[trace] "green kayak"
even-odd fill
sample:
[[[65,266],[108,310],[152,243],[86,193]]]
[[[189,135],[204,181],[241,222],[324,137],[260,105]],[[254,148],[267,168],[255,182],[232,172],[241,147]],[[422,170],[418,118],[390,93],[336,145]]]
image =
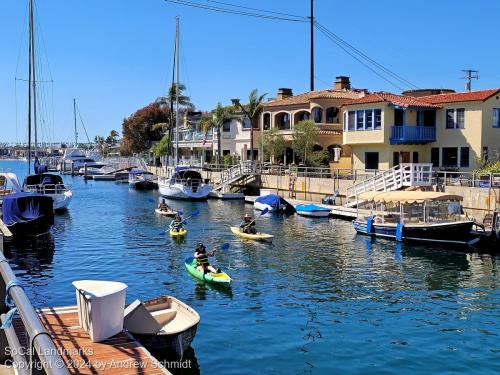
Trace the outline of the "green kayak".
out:
[[[185,266],[188,272],[193,276],[200,280],[220,285],[230,285],[231,279],[225,272],[213,273],[207,273],[205,274],[197,269],[196,260],[192,257],[190,257],[185,260]]]

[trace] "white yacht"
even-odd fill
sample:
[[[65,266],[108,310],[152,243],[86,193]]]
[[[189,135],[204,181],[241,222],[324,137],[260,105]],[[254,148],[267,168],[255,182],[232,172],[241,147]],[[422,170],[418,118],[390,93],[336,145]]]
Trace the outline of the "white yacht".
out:
[[[157,188],[158,186],[155,180],[155,176],[150,172],[139,169],[131,169],[128,174],[128,180],[129,186],[139,190],[151,190]]]
[[[99,169],[107,165],[106,163],[98,161],[101,158],[95,155],[89,156],[83,150],[76,148],[70,148],[66,149],[62,159],[63,167],[65,170],[70,169],[72,164],[75,171],[78,171],[86,165],[89,168],[95,169]],[[61,170],[61,165],[59,165],[57,170]]]
[[[65,184],[60,175],[46,173],[42,173],[40,174],[33,174],[26,177],[23,184],[23,191],[38,193],[46,196],[50,196],[53,200],[53,206],[54,210],[66,210],[73,196],[70,186]]]
[[[173,175],[169,178],[161,178],[158,183],[160,194],[165,197],[174,199],[195,200],[206,200],[209,194],[212,190],[212,187],[208,181],[204,181],[199,171],[195,167],[185,166],[179,166],[175,168]]]

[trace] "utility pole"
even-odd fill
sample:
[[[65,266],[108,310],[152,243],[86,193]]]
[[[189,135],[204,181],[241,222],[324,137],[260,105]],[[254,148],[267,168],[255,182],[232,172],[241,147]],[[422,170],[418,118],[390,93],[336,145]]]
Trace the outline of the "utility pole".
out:
[[[314,91],[314,0],[310,0],[310,91]]]
[[[467,70],[461,70],[466,74],[465,77],[461,77],[466,80],[465,89],[466,91],[470,92],[472,88],[471,83],[473,78],[474,79],[479,79],[479,71],[477,70],[465,69]]]

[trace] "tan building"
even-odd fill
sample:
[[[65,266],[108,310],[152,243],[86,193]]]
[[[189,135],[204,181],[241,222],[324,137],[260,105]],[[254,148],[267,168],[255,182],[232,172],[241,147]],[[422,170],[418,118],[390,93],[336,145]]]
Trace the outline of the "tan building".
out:
[[[293,96],[292,89],[280,88],[276,99],[265,104],[260,119],[260,130],[265,131],[276,127],[284,136],[288,146],[282,161],[286,164],[297,161],[292,149],[292,137],[295,124],[303,120],[311,120],[318,124],[320,137],[314,151],[328,150],[330,157],[330,164],[332,168],[351,168],[351,152],[350,147],[343,146],[341,106],[354,99],[363,98],[366,94],[366,90],[352,89],[348,77],[338,76],[332,89],[308,92]]]
[[[343,106],[344,132],[342,142],[352,148],[353,169],[387,169],[403,162],[432,162],[435,168],[458,169],[468,171],[479,167],[481,158],[486,159],[497,158],[500,151],[500,89],[492,89],[472,92],[456,93],[451,90],[414,90],[401,95],[379,92],[354,100]]]

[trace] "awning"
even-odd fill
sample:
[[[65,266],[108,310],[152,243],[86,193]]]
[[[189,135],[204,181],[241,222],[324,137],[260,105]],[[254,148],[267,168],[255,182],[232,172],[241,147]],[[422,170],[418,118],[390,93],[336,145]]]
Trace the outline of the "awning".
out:
[[[416,203],[422,203],[426,201],[459,201],[463,200],[463,196],[438,192],[424,191],[391,191],[389,192],[367,192],[361,193],[358,197],[359,200],[365,201],[369,201],[377,203],[396,203],[398,202],[407,204]]]

